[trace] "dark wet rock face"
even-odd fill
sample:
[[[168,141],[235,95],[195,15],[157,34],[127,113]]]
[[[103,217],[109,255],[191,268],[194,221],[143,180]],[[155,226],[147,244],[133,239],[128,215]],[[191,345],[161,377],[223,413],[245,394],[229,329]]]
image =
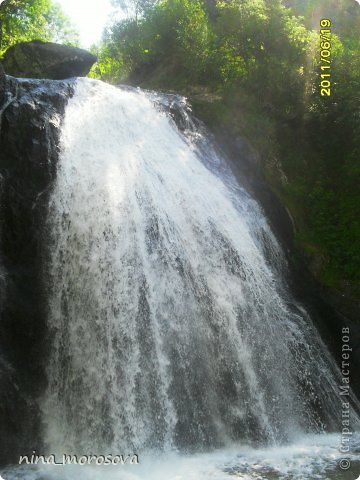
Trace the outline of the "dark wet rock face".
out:
[[[0,62],[0,112],[1,110],[1,105],[3,105],[4,95],[5,97],[6,85],[6,78],[2,63]]]
[[[28,78],[42,78],[59,80],[79,76],[86,76],[92,66],[96,61],[96,57],[87,51],[79,48],[67,46],[49,42],[31,41],[16,44],[7,50],[3,60],[3,66],[7,74],[17,77]]]
[[[46,360],[45,342],[46,327],[43,297],[46,290],[42,284],[41,276],[43,257],[43,247],[42,240],[49,190],[55,175],[59,149],[59,131],[66,104],[73,91],[72,81],[20,80],[10,77],[3,77],[0,92],[0,230],[0,380],[1,384],[0,405],[0,463],[18,462],[19,455],[32,454],[28,450],[41,448],[39,430],[41,425],[37,401],[45,386],[45,375],[44,371]]]

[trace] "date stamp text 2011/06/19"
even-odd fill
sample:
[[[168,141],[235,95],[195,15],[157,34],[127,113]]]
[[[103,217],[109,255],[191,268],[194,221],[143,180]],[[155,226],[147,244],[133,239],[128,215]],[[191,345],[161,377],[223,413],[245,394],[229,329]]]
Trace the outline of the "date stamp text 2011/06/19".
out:
[[[331,21],[328,19],[322,19],[320,22],[320,88],[320,92],[321,96],[331,96]]]

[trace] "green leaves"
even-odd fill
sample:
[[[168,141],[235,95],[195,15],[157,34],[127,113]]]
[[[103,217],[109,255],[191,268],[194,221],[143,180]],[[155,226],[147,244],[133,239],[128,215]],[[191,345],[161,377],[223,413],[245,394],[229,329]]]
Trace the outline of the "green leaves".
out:
[[[78,35],[71,23],[62,11],[59,5],[49,0],[6,0],[0,6],[0,28],[1,32],[0,57],[12,45],[19,42],[33,40],[54,41],[74,45],[78,45]]]

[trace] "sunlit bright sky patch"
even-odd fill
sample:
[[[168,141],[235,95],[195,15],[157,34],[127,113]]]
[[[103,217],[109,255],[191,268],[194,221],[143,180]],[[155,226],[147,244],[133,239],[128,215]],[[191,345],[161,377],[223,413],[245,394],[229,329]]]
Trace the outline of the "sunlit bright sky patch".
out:
[[[78,31],[80,35],[80,42],[82,47],[89,48],[92,44],[96,43],[100,40],[104,28],[106,24],[112,17],[114,13],[110,0],[57,0],[63,10],[71,20]]]

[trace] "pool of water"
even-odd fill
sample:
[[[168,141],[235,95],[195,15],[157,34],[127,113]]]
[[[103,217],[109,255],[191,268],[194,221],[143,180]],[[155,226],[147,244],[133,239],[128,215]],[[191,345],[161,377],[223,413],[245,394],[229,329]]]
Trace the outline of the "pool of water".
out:
[[[1,470],[1,475],[4,480],[150,480],[233,480],[237,479],[248,480],[313,480],[317,479],[328,480],[357,480],[360,476],[360,434],[353,434],[350,453],[342,454],[339,449],[341,442],[340,434],[327,434],[325,435],[310,435],[299,438],[296,443],[286,446],[257,449],[242,445],[237,445],[230,448],[205,454],[183,455],[172,453],[139,456],[139,463],[113,466],[79,465],[31,465],[11,466]]]

